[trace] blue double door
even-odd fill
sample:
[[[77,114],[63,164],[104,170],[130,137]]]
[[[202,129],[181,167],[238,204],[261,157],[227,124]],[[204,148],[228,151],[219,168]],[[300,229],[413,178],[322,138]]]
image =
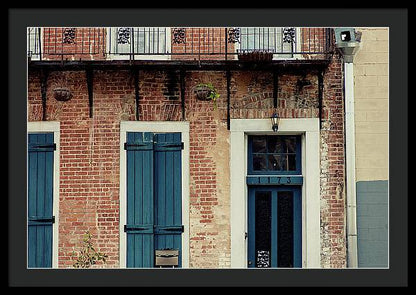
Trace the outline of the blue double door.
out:
[[[182,247],[181,243],[183,230],[182,219],[182,169],[181,164],[183,144],[181,140],[181,133],[164,133],[128,132],[125,147],[127,158],[127,223],[124,227],[127,237],[127,267],[136,268],[150,268],[155,267],[155,250],[164,250],[168,249],[179,250],[178,267],[181,267]]]
[[[301,188],[297,186],[261,185],[263,186],[249,186],[248,227],[248,267],[253,268],[259,268],[280,267],[289,268],[294,267],[298,268],[302,267],[302,219]]]

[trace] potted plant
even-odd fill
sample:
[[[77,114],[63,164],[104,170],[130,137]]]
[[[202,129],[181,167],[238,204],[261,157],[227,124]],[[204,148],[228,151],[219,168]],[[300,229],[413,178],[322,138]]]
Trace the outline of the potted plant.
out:
[[[216,106],[216,101],[220,96],[219,94],[215,88],[211,83],[201,83],[195,86],[195,92],[197,99],[201,100],[205,100],[209,101],[209,100],[213,101],[215,108]]]
[[[71,99],[72,98],[72,94],[69,88],[63,87],[58,87],[53,90],[54,92],[54,98],[58,101],[67,101]]]
[[[257,62],[268,62],[272,61],[273,57],[273,52],[265,50],[243,50],[239,52],[238,53],[238,58],[240,61]]]

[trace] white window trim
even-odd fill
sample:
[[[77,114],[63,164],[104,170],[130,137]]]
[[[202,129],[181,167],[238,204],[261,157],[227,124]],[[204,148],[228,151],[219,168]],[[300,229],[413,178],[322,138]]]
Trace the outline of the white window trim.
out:
[[[59,160],[60,158],[60,122],[52,121],[43,121],[39,122],[27,122],[27,133],[53,132],[54,136],[54,142],[56,145],[56,149],[54,153],[54,161],[53,184],[53,216],[55,216],[55,221],[52,226],[53,233],[52,238],[52,268],[58,268],[58,251],[59,229],[59,202],[60,164]],[[27,165],[28,168],[28,162]]]
[[[300,118],[298,119],[281,119],[279,123],[279,130],[277,134],[282,135],[288,134],[301,135],[302,139],[302,173],[303,177],[302,194],[302,268],[320,268],[320,163],[319,119],[313,118]],[[270,119],[232,119],[230,123],[231,139],[230,159],[231,183],[230,187],[231,199],[231,268],[247,268],[247,240],[244,235],[248,230],[247,226],[248,222],[248,188],[246,184],[247,166],[247,135],[276,135],[271,129]]]
[[[153,132],[157,133],[180,132],[184,148],[182,154],[182,223],[184,227],[184,231],[182,235],[182,268],[189,268],[189,194],[190,196],[189,184],[189,122],[177,121],[179,122],[153,121],[122,121],[120,124],[120,193],[119,197],[120,207],[120,219],[119,226],[120,238],[119,242],[120,252],[119,263],[121,268],[126,268],[126,250],[127,246],[126,239],[126,234],[124,231],[124,224],[126,224],[127,197],[126,196],[127,181],[126,172],[126,152],[124,149],[124,144],[126,141],[126,136],[127,132]]]
[[[166,54],[161,55],[143,54],[137,55],[137,54],[132,57],[136,60],[170,60],[171,58],[171,39],[172,41],[171,34],[171,28],[169,27],[165,27],[166,31]],[[107,54],[107,59],[112,60],[130,60],[131,58],[129,54],[124,54],[110,53],[112,54]],[[111,52],[112,48],[110,48],[110,35],[109,31],[119,27],[108,27],[107,30],[107,42],[106,46],[107,50],[107,53]],[[117,40],[111,40],[113,41],[111,42],[115,41]],[[139,27],[135,27],[133,28],[137,28]]]

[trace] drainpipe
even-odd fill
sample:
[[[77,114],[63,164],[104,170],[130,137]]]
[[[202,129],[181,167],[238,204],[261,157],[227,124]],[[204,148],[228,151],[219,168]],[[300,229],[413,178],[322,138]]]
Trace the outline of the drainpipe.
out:
[[[356,34],[353,29],[348,29],[342,28],[340,29],[335,29],[336,39],[338,39],[336,43],[342,54],[344,59],[344,67],[345,123],[345,127],[346,179],[347,225],[347,267],[352,268],[358,267],[357,244],[356,204],[356,190],[355,167],[355,137],[354,86],[353,59],[355,54],[359,48],[359,44],[360,35]]]

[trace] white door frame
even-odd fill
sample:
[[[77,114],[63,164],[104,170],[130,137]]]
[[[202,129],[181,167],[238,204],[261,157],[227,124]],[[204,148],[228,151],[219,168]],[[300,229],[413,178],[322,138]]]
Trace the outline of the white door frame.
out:
[[[56,149],[54,153],[53,176],[53,216],[55,216],[55,221],[52,226],[52,268],[58,268],[58,250],[59,228],[59,202],[60,164],[59,160],[60,158],[60,122],[54,121],[38,121],[36,122],[27,122],[27,134],[32,133],[53,132],[54,136],[54,142],[56,145]]]
[[[231,199],[231,268],[247,268],[247,240],[244,235],[248,230],[248,208],[248,188],[246,184],[247,168],[247,135],[283,135],[287,134],[296,135],[301,135],[302,141],[302,173],[303,177],[302,194],[302,268],[320,268],[320,147],[319,118],[297,118],[295,119],[280,119],[278,133],[273,132],[271,126],[270,119],[232,119],[230,123],[231,139],[230,159],[231,183],[230,187]]]
[[[190,195],[189,186],[189,122],[177,121],[173,122],[159,121],[122,121],[120,124],[120,192],[119,199],[120,205],[119,228],[120,238],[119,240],[120,268],[126,268],[127,243],[126,238],[127,235],[124,231],[124,226],[126,223],[127,198],[126,193],[127,184],[126,169],[126,152],[124,149],[124,144],[126,141],[126,136],[127,132],[152,132],[159,133],[180,132],[182,141],[185,145],[182,154],[182,223],[184,227],[184,231],[182,235],[182,268],[189,268],[189,193]]]

